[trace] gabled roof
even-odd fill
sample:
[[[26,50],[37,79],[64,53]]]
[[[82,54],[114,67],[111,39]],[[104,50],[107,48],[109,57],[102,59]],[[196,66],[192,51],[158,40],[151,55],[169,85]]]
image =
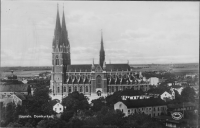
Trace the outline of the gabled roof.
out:
[[[176,104],[170,104],[166,105],[169,106],[167,107],[172,109],[175,108],[173,109],[178,108],[182,108],[184,105],[184,107],[188,107],[193,106],[193,107],[197,106],[193,103],[189,102],[184,102],[186,103]]]
[[[152,94],[160,94],[160,95],[164,93],[166,91],[164,90],[163,90],[155,88],[156,89],[151,89],[147,91],[147,93]]]
[[[122,91],[121,95],[124,96],[134,96],[145,95],[145,93],[144,92],[140,90],[128,89],[123,91]]]
[[[57,104],[53,105],[53,107],[57,105],[59,105],[64,106],[60,103],[55,103]]]
[[[126,71],[128,71],[126,70],[130,71],[130,66],[127,64],[106,64],[106,70],[108,71],[112,71],[110,70],[114,71],[118,71],[116,70],[121,71],[123,71],[121,70]]]
[[[69,84],[86,84],[90,83],[90,80],[87,78],[86,77],[84,82],[84,79],[80,78],[79,81],[76,77],[75,79],[70,78],[68,79],[67,79],[66,83]]]
[[[67,70],[67,71],[72,72],[76,72],[74,71],[79,72],[81,72],[79,71],[84,72],[91,72],[92,66],[92,64],[84,64],[80,65],[68,65]],[[126,70],[130,71],[130,66],[127,64],[106,64],[106,71],[128,71]],[[97,65],[99,64],[95,64],[95,67],[99,66]]]
[[[82,65],[68,65],[67,67],[67,71],[70,72],[91,72],[91,69],[92,65],[90,64],[84,64]]]
[[[153,88],[149,90],[148,89],[147,93],[152,94],[160,94],[160,95],[164,93],[165,92],[169,92],[167,93],[171,94],[171,91],[168,89],[163,89],[157,88]]]
[[[127,107],[128,108],[133,108],[146,107],[159,106],[166,105],[165,101],[161,100],[163,99],[157,98],[150,98],[148,99],[131,100],[124,100],[120,102],[123,102]]]
[[[175,85],[170,86],[173,88],[181,88],[183,86]]]
[[[23,94],[19,93],[15,93],[16,96],[22,100],[25,100],[26,99]]]
[[[27,92],[28,85],[26,84],[18,84],[14,85],[0,85],[0,92]]]

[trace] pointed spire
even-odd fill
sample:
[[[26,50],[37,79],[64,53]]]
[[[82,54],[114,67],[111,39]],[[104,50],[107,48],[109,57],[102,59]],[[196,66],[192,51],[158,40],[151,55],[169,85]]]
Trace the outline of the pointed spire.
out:
[[[59,5],[57,4],[57,18],[56,18],[56,26],[55,26],[55,32],[54,35],[56,35],[60,33],[60,30],[61,30],[60,17],[59,17]],[[59,32],[59,33],[58,32]]]
[[[63,5],[63,11],[62,24],[62,43],[67,46],[69,45],[68,37],[68,33],[67,32],[65,19],[64,8],[64,3]]]
[[[99,63],[101,67],[102,68],[103,68],[103,64],[105,60],[105,53],[103,43],[103,38],[102,29],[101,31],[101,42],[100,55],[100,59]]]
[[[101,31],[101,50],[105,51],[104,50],[103,41],[103,37],[102,30]]]
[[[57,5],[57,13],[56,20],[56,24],[54,32],[54,36],[53,43],[54,48],[57,47],[57,46],[60,41],[61,25],[60,24],[59,10],[58,4]]]
[[[93,71],[95,68],[94,63],[94,59],[93,57],[92,69]]]
[[[103,67],[104,71],[106,68],[106,62],[104,60]]]

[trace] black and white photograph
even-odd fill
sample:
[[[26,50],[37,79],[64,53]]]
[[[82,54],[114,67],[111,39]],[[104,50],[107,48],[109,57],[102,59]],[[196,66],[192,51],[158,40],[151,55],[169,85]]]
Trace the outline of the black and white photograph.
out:
[[[14,1],[1,0],[1,32],[0,55],[0,127],[47,128],[199,128],[199,123],[199,41],[199,11],[200,3],[193,1],[91,1],[26,1],[22,0]]]

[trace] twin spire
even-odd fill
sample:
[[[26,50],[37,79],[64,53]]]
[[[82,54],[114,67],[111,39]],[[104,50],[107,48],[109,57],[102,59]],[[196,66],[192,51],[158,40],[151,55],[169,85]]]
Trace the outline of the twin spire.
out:
[[[105,51],[104,50],[103,41],[103,37],[102,30],[101,31],[101,50]]]
[[[68,35],[66,27],[65,19],[64,10],[64,4],[63,7],[63,11],[62,24],[62,28],[61,26],[59,12],[59,7],[57,3],[57,13],[56,20],[56,24],[54,32],[54,37],[53,46],[57,47],[56,46],[60,47],[61,46],[65,46],[65,47],[69,46]]]
[[[100,56],[99,63],[102,68],[103,68],[103,66],[105,59],[105,53],[103,44],[103,40],[102,29],[101,31],[101,43]]]

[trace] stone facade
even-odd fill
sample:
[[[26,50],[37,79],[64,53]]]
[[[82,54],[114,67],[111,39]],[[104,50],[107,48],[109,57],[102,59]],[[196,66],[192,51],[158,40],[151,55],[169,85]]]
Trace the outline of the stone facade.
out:
[[[115,110],[118,109],[124,113],[125,115],[126,116],[137,113],[139,114],[140,113],[146,114],[151,116],[152,117],[158,116],[162,114],[162,113],[165,114],[167,113],[167,106],[163,104],[160,104],[156,105],[156,103],[153,105],[146,105],[138,104],[137,108],[135,105],[135,107],[133,106],[131,107],[127,105],[122,101],[120,101],[118,102],[115,104],[114,103],[114,108]]]
[[[65,22],[64,12],[63,11],[62,28],[60,24],[59,11],[57,15],[55,32],[54,33],[52,52],[52,64],[51,83],[50,87],[52,99],[57,99],[61,100],[62,98],[66,96],[70,93],[74,91],[78,91],[82,93],[87,96],[95,97],[106,96],[120,90],[126,90],[124,89],[134,88],[138,90],[142,89],[147,90],[149,89],[148,83],[140,82],[142,81],[141,75],[133,73],[130,69],[129,64],[106,64],[105,59],[105,52],[103,44],[103,37],[101,33],[101,44],[100,53],[99,64],[94,64],[94,60],[92,64],[78,65],[71,65],[70,50],[70,46],[66,27]]]

